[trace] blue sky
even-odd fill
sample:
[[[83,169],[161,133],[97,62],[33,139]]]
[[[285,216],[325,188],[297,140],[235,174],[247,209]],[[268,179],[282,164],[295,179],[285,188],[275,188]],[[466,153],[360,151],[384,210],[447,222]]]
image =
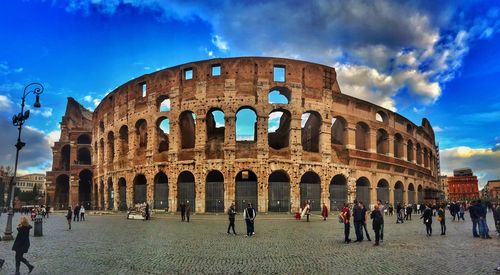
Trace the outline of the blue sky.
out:
[[[426,116],[434,127],[441,150],[442,171],[448,174],[455,168],[469,166],[477,173],[483,186],[488,179],[500,178],[500,50],[500,3],[493,1],[449,1],[445,3],[422,1],[341,1],[333,4],[327,1],[140,1],[131,0],[3,1],[0,6],[0,128],[5,134],[1,136],[0,165],[13,165],[15,135],[17,130],[10,123],[11,116],[19,110],[20,98],[24,85],[36,81],[43,83],[42,108],[33,112],[22,135],[29,145],[21,152],[21,171],[44,171],[50,164],[50,145],[58,136],[58,126],[65,109],[66,97],[73,97],[92,110],[105,94],[132,78],[164,68],[187,62],[218,57],[255,56],[277,56],[312,61],[336,67],[341,92],[361,98],[398,112],[418,124]],[[27,103],[32,104],[35,97],[29,97]]]

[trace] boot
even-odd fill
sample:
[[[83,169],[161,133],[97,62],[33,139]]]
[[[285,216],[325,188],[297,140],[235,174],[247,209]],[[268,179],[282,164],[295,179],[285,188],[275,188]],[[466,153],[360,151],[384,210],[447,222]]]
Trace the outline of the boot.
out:
[[[34,267],[34,266],[28,263],[27,264],[29,271],[28,273],[31,273],[33,271]]]
[[[0,269],[1,269],[5,261],[6,260],[0,259]]]

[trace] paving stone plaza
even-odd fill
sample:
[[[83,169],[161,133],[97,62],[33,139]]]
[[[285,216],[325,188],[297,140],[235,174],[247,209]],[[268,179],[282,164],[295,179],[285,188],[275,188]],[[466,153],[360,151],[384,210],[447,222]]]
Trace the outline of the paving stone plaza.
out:
[[[180,215],[155,215],[151,221],[127,220],[123,214],[99,215],[89,215],[86,222],[74,222],[70,232],[64,217],[61,213],[52,215],[44,223],[44,236],[35,238],[31,232],[31,248],[26,257],[35,267],[34,274],[216,274],[368,274],[495,274],[493,269],[500,264],[500,240],[492,233],[493,239],[487,240],[472,238],[470,221],[447,223],[448,229],[446,236],[440,236],[437,221],[433,223],[434,236],[428,238],[425,234],[425,228],[418,216],[403,224],[395,224],[395,216],[386,218],[385,241],[378,247],[374,247],[372,242],[344,244],[342,225],[332,218],[324,222],[319,215],[313,215],[311,222],[297,221],[287,215],[258,214],[256,222],[256,236],[244,237],[245,227],[242,218],[238,216],[236,223],[237,236],[226,234],[227,220],[225,215],[193,215],[190,223],[180,222]],[[0,242],[0,255],[6,262],[0,274],[14,274],[14,252],[10,250],[13,242]],[[2,234],[5,227],[6,217],[3,213],[0,219]],[[490,229],[494,228],[490,212],[488,216]],[[21,273],[27,273],[26,267],[22,264]],[[350,238],[355,239],[353,227]],[[17,225],[19,214],[14,219]]]

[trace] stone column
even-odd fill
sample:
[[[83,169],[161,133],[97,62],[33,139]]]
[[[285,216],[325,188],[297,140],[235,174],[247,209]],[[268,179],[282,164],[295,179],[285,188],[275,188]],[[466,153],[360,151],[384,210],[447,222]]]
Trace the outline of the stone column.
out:
[[[391,188],[387,189],[389,190],[389,201],[393,206],[395,203],[395,195],[394,197],[395,188]]]
[[[118,181],[118,177],[114,176],[116,177],[113,177],[113,210],[117,211],[118,209],[119,204],[119,200],[117,199],[119,196],[119,190]]]
[[[388,139],[388,151],[387,156],[392,157],[394,157],[395,152],[394,151],[394,147],[395,141],[393,136],[389,136]]]
[[[356,148],[355,143],[356,145],[356,125],[351,123],[348,123],[346,127],[346,142],[345,142],[347,150],[348,149],[354,149]]]
[[[372,129],[371,129],[369,131],[369,139],[367,151],[372,153],[376,153],[377,151],[377,139],[376,141],[377,135],[377,131]]]
[[[347,180],[348,197],[348,201],[349,203],[353,203],[356,198],[356,180],[354,177],[350,176],[349,176]]]
[[[403,140],[402,142],[401,140],[402,146],[401,144],[402,149],[402,153],[401,151],[402,156],[401,159],[406,161],[408,160],[407,155],[407,142]]]

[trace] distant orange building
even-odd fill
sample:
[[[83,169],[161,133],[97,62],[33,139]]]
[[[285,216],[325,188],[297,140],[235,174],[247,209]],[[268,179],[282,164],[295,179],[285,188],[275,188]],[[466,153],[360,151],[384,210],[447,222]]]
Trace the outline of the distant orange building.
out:
[[[468,200],[479,199],[478,181],[476,176],[473,175],[472,170],[468,168],[454,170],[454,176],[448,178],[448,192],[449,190],[448,199],[451,201],[463,201]]]

